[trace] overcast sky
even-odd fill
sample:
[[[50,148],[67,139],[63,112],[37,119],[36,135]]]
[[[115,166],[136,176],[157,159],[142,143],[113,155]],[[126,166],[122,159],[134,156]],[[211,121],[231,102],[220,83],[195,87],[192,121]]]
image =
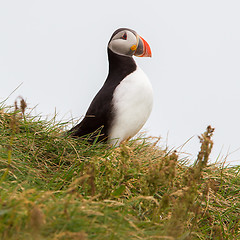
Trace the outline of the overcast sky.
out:
[[[179,147],[191,137],[193,137],[182,150],[191,154],[192,160],[196,156],[199,146],[198,135],[204,131],[209,123],[215,128],[214,145],[212,159],[213,163],[219,154],[224,157],[227,153],[235,152],[228,157],[228,162],[235,164],[240,164],[240,150],[234,151],[240,147],[240,113],[239,109],[240,95],[240,1],[207,0],[197,1],[162,0],[134,1],[125,0],[117,1],[108,0],[94,1],[67,0],[16,1],[0,1],[0,102],[4,99],[18,86],[23,83],[19,89],[11,96],[7,103],[11,105],[19,94],[26,99],[30,108],[37,105],[36,112],[45,115],[53,115],[56,107],[59,119],[79,118],[84,115],[92,99],[105,80],[108,70],[108,64],[106,48],[111,35],[118,27],[126,27],[131,28],[138,32],[151,46],[153,57],[135,59],[151,80],[154,90],[154,105],[152,114],[144,128],[149,136],[162,136],[161,145],[167,144],[171,147]]]

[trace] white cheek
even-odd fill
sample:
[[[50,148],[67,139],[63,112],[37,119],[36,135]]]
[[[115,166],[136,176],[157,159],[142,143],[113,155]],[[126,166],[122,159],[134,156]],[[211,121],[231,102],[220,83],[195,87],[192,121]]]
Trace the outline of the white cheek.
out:
[[[109,45],[109,48],[114,52],[118,54],[127,55],[129,51],[129,49],[127,45],[125,40],[120,39],[116,39],[116,40],[111,41]]]
[[[109,45],[109,48],[114,52],[121,55],[129,55],[131,46],[130,46],[128,41],[120,39],[116,39],[116,40],[111,41]]]

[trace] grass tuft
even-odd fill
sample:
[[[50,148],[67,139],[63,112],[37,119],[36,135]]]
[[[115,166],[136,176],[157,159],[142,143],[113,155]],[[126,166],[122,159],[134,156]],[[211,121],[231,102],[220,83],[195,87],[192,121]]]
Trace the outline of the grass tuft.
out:
[[[133,140],[116,148],[111,148],[103,144],[89,145],[87,141],[69,138],[64,134],[64,129],[68,123],[57,123],[53,121],[42,120],[39,116],[32,116],[27,113],[26,102],[20,97],[20,103],[16,102],[13,109],[2,106],[0,112],[0,239],[6,240],[19,239],[73,240],[102,239],[218,239],[240,239],[240,192],[239,166],[225,168],[224,165],[209,164],[209,157],[213,144],[212,138],[214,130],[210,125],[200,137],[200,150],[195,163],[191,165],[182,160],[178,152],[160,148],[157,143],[149,138]]]

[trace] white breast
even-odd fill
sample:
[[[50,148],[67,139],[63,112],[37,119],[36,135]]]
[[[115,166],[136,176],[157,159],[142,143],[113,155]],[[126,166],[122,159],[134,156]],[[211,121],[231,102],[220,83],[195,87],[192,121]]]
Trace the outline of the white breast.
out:
[[[151,84],[148,78],[141,68],[137,67],[136,71],[127,76],[117,87],[114,92],[113,97],[113,104],[114,108],[115,116],[112,127],[110,131],[110,136],[109,140],[112,145],[119,145],[123,141],[129,139],[135,135],[143,126],[147,120],[151,112],[153,103],[153,93]]]

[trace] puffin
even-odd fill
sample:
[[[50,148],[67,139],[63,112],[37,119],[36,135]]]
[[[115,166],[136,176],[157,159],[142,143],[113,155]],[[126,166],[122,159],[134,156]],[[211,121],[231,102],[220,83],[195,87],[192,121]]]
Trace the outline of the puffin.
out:
[[[147,76],[143,71],[136,63],[133,56],[140,57],[152,57],[150,45],[144,39],[133,30],[128,28],[118,28],[112,35],[108,43],[107,49],[109,65],[109,71],[106,80],[101,88],[93,99],[84,117],[81,122],[68,131],[69,135],[73,137],[77,137],[86,138],[90,143],[99,142],[106,142],[113,146],[118,146],[122,143],[130,139],[137,134],[146,122],[151,112],[153,104],[153,93],[152,86]]]

